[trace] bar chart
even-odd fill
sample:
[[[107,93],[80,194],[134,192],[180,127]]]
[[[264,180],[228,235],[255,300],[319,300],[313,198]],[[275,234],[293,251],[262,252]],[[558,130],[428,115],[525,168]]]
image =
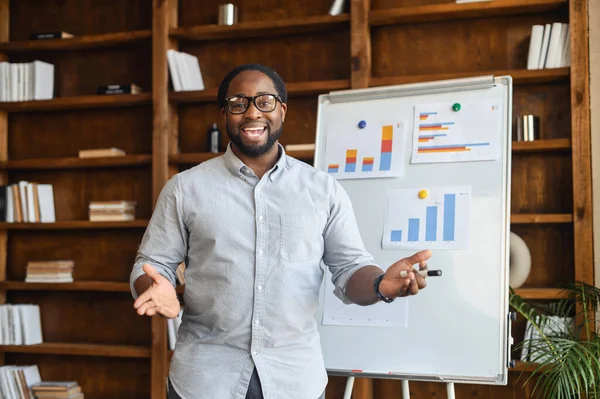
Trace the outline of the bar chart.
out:
[[[383,240],[384,247],[391,248],[422,249],[426,248],[435,249],[462,249],[468,244],[471,192],[469,187],[439,187],[425,190],[427,194],[422,199],[417,195],[424,189],[389,190],[386,207],[386,216]]]
[[[330,137],[328,132],[326,152],[326,161],[325,166],[328,173],[339,179],[350,178],[363,178],[393,176],[399,175],[402,169],[404,154],[397,148],[405,136],[404,123],[397,123],[391,124],[383,124],[375,126],[370,129],[352,128],[344,132],[332,132]]]
[[[454,109],[452,103],[421,105],[415,107],[415,117],[413,137],[412,163],[445,162],[453,162],[496,159],[499,155],[499,139],[501,124],[500,99],[493,99],[475,103],[466,103]]]

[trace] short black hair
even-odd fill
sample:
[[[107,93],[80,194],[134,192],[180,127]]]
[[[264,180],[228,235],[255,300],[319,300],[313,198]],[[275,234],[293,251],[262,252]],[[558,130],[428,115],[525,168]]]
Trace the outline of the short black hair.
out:
[[[224,77],[219,86],[218,93],[218,100],[219,108],[224,108],[225,104],[225,98],[231,82],[236,76],[242,72],[251,70],[263,73],[271,79],[280,98],[283,103],[287,103],[287,92],[285,84],[281,76],[273,69],[260,63],[250,63],[244,64],[238,66],[233,69]]]

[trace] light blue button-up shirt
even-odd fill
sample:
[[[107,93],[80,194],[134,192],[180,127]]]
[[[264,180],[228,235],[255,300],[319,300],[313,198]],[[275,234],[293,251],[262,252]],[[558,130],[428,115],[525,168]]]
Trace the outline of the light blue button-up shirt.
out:
[[[331,176],[285,154],[281,145],[277,164],[260,179],[228,147],[225,154],[173,176],[163,188],[144,236],[131,275],[131,290],[135,299],[134,281],[143,274],[142,265],[148,262],[175,285],[176,268],[183,260],[187,264],[183,316],[171,365],[170,378],[175,389],[183,399],[244,399],[254,366],[259,373],[265,399],[316,399],[324,390],[327,382],[315,316],[323,274],[322,263],[330,269],[338,298],[350,303],[344,294],[347,282],[354,272],[363,266],[375,264],[371,255],[365,250],[355,219],[350,200],[342,186]]]

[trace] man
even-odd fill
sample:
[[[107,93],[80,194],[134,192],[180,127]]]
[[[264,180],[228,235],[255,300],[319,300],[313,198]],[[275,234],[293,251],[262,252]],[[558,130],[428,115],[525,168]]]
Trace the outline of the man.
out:
[[[172,177],[162,189],[130,276],[135,309],[139,315],[175,317],[181,308],[175,292],[176,267],[186,261],[185,307],[169,376],[169,398],[201,399],[316,399],[323,396],[327,381],[314,314],[317,307],[323,274],[321,262],[331,270],[336,294],[343,302],[364,305],[416,293],[427,284],[418,273],[409,272],[408,278],[400,278],[400,271],[412,271],[415,264],[424,269],[431,252],[423,251],[393,264],[384,273],[363,246],[349,198],[339,183],[327,174],[288,156],[278,141],[287,111],[287,94],[283,80],[271,68],[258,64],[246,64],[232,70],[219,85],[218,99],[230,141],[225,154]]]

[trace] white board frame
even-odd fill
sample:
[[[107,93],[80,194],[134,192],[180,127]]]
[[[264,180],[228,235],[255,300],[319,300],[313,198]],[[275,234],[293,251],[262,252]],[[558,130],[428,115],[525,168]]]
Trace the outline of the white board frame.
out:
[[[497,311],[499,324],[496,356],[497,370],[486,376],[461,371],[459,365],[461,360],[457,358],[457,372],[435,372],[435,366],[428,372],[410,372],[406,367],[399,371],[391,371],[354,367],[328,367],[330,354],[326,346],[335,340],[344,340],[344,336],[335,332],[347,328],[362,328],[360,327],[326,326],[322,324],[324,291],[325,283],[321,288],[321,303],[316,315],[319,327],[326,368],[330,375],[358,377],[430,381],[434,382],[506,385],[508,380],[508,369],[511,363],[510,349],[512,344],[510,315],[508,302],[510,213],[512,118],[512,78],[508,76],[495,77],[490,75],[478,77],[382,87],[353,90],[344,90],[319,96],[314,166],[321,170],[325,170],[325,158],[326,134],[324,127],[324,109],[330,104],[358,101],[385,99],[396,97],[411,97],[463,92],[489,89],[498,86],[503,89],[503,139],[500,160],[502,177],[501,188],[502,192],[500,200],[502,211],[500,216],[501,232],[499,239],[500,270],[498,270],[499,307]],[[374,345],[370,352],[373,357],[391,355],[381,351],[385,347],[366,341],[361,342],[347,342],[347,351],[352,352],[359,346]],[[412,122],[408,120],[407,139],[406,144],[411,143],[412,129]],[[428,292],[435,292],[436,282],[429,279]],[[410,173],[410,152],[406,151],[407,173]],[[365,232],[361,230],[364,239],[367,234],[381,235],[381,231]],[[422,360],[414,356],[407,362],[414,362],[415,366]],[[349,180],[339,180],[343,187]],[[445,168],[445,164],[439,163],[438,167]],[[428,295],[425,290],[418,295]],[[364,338],[374,338],[365,333]],[[416,345],[418,338],[411,341]],[[462,322],[457,318],[456,323]],[[444,275],[440,279],[448,278]]]

